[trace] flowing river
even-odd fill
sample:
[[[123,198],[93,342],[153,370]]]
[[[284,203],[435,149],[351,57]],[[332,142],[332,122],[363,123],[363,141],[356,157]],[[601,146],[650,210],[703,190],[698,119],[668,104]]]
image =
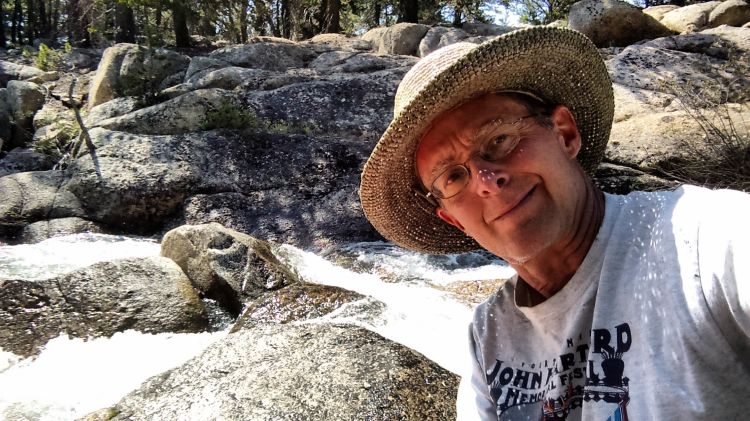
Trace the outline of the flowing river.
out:
[[[348,322],[358,324],[417,351],[454,373],[461,374],[467,371],[466,345],[472,306],[515,272],[500,260],[481,253],[447,256],[429,256],[406,251],[386,243],[356,243],[314,254],[288,245],[281,245],[276,252],[279,257],[294,266],[305,281],[339,287],[358,292],[369,298],[349,304],[324,317],[324,321]],[[63,335],[50,341],[37,358],[23,359],[0,348],[0,420],[70,420],[113,404],[148,378],[182,364],[227,334],[229,321],[219,309],[213,308],[216,331],[196,334],[146,334],[134,331],[121,332],[109,338],[77,339]],[[24,279],[32,282],[56,276],[101,261],[132,257],[157,256],[160,249],[158,242],[148,239],[96,234],[77,234],[48,240],[34,245],[0,246],[0,279]]]

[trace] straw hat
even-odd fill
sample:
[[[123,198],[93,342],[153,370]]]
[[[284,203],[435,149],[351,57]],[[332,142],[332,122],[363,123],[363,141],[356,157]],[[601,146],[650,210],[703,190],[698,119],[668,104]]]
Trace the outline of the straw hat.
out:
[[[434,119],[442,113],[471,98],[488,92],[511,91],[528,92],[550,104],[564,104],[572,111],[582,137],[582,146],[578,159],[584,170],[590,174],[600,163],[609,136],[614,110],[613,90],[607,70],[595,46],[583,35],[573,30],[548,27],[533,27],[512,32],[478,45],[464,42],[453,44],[435,51],[421,60],[405,75],[396,93],[393,119],[373,151],[363,170],[360,191],[361,203],[366,216],[377,230],[386,238],[402,247],[429,253],[459,253],[481,248],[474,240],[436,216],[432,205],[413,191],[419,184],[415,169],[415,149],[422,135]]]

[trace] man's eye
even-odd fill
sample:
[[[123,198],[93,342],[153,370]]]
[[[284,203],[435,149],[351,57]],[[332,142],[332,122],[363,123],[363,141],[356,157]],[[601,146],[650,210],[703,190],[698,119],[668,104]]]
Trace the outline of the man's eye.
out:
[[[484,144],[482,149],[480,152],[482,158],[488,161],[496,161],[501,159],[511,152],[517,143],[519,136],[513,133],[502,133],[492,138]]]

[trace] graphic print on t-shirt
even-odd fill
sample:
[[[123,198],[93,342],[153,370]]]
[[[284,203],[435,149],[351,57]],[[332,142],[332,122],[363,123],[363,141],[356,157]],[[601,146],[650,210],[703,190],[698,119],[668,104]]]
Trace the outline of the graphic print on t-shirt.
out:
[[[632,346],[632,337],[629,325],[624,323],[611,328],[592,329],[589,336],[581,334],[574,338],[567,338],[562,354],[537,362],[525,362],[496,360],[494,365],[486,373],[486,380],[500,420],[533,419],[544,421],[553,420],[566,420],[569,414],[586,403],[606,408],[608,416],[601,421],[628,421],[627,406],[629,399],[629,378],[625,376],[625,367],[623,356]]]

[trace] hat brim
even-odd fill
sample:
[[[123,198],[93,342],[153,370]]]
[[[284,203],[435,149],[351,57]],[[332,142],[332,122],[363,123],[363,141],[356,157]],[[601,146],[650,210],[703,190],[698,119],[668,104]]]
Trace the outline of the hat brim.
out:
[[[432,77],[432,81],[423,88],[397,113],[374,149],[363,170],[360,191],[361,203],[366,216],[377,230],[387,239],[403,247],[418,251],[439,254],[467,252],[481,248],[474,240],[436,216],[434,207],[414,192],[414,187],[419,185],[415,170],[415,150],[422,135],[435,118],[459,104],[484,93],[503,91],[529,92],[552,104],[563,104],[570,109],[576,120],[582,139],[578,160],[585,171],[591,173],[601,161],[610,132],[614,110],[612,84],[598,49],[583,35],[573,30],[547,27],[535,27],[512,32],[476,46],[448,67]]]

